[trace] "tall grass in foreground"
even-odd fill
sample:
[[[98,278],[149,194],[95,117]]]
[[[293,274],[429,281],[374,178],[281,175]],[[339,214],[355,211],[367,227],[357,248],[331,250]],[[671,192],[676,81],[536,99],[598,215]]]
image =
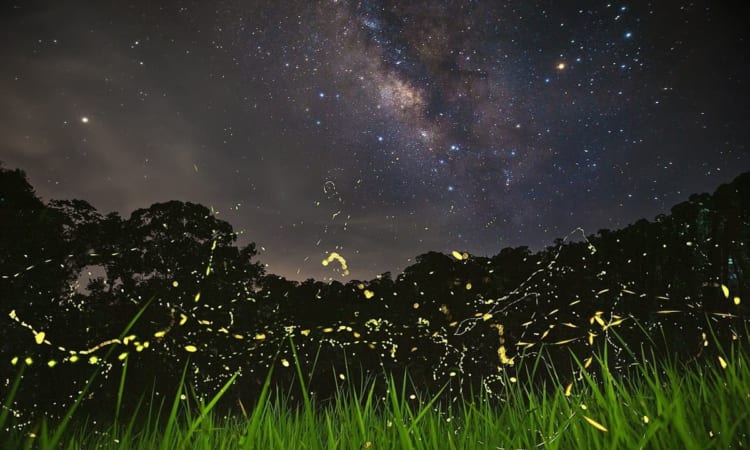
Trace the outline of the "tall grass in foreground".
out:
[[[422,400],[406,396],[406,380],[388,379],[386,396],[377,396],[374,383],[359,391],[342,388],[331,402],[321,403],[311,397],[305,397],[303,404],[293,408],[284,393],[270,388],[270,377],[266,381],[257,405],[240,417],[221,417],[211,410],[219,398],[233,382],[233,377],[216,396],[196,409],[185,407],[191,392],[183,383],[164,414],[149,409],[128,418],[117,417],[113,424],[105,426],[65,421],[59,424],[40,423],[30,428],[7,431],[13,422],[6,409],[0,410],[0,449],[36,448],[45,449],[206,449],[464,449],[481,448],[618,449],[654,448],[675,449],[748,448],[750,444],[750,357],[737,346],[708,364],[695,363],[687,368],[668,361],[646,362],[631,377],[615,378],[604,366],[596,382],[583,370],[583,376],[572,384],[543,392],[518,381],[507,380],[508,392],[504,402],[491,401],[483,394],[454,403],[439,402],[437,398]],[[5,402],[6,408],[19,384],[20,375]],[[307,392],[297,363],[302,391]]]

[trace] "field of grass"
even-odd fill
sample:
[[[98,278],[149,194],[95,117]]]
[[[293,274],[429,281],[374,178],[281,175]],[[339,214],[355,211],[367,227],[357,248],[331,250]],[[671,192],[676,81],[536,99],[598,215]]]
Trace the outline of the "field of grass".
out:
[[[78,416],[74,405],[67,416],[56,423],[40,422],[17,428],[8,406],[22,379],[21,374],[9,388],[4,408],[0,413],[1,449],[35,448],[44,449],[212,449],[392,449],[547,448],[551,449],[596,448],[624,449],[649,448],[677,449],[746,448],[750,446],[750,359],[739,345],[712,359],[702,359],[686,365],[668,361],[646,361],[627,378],[612,376],[599,358],[593,365],[602,364],[596,380],[582,369],[580,379],[543,389],[512,378],[506,380],[507,392],[502,399],[493,399],[481,394],[451,402],[445,401],[445,393],[425,400],[407,394],[408,379],[390,379],[384,387],[373,381],[360,391],[342,388],[334,399],[324,403],[307,396],[293,406],[286,394],[266,385],[256,406],[242,405],[242,414],[236,417],[223,417],[212,408],[234,381],[233,377],[214,398],[195,408],[185,407],[191,400],[190,386],[181,386],[169,404],[163,404],[161,414],[154,404],[129,417],[113,417],[109,424],[91,423]],[[303,379],[297,364],[299,380]]]

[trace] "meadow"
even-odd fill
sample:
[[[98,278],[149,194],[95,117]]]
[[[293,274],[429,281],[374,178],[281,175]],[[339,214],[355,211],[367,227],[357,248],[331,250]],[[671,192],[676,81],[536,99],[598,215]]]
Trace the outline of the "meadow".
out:
[[[0,413],[0,429],[4,429],[1,448],[10,449],[213,449],[394,449],[541,448],[558,449],[581,448],[657,448],[672,449],[743,448],[750,445],[750,373],[746,342],[739,341],[730,348],[721,349],[715,360],[698,359],[688,363],[646,357],[627,377],[609,372],[606,355],[600,355],[593,360],[599,371],[584,370],[582,361],[578,361],[580,377],[567,385],[558,381],[554,372],[549,374],[550,385],[537,386],[509,376],[502,380],[507,389],[500,400],[482,392],[450,398],[450,385],[426,399],[409,393],[409,375],[387,377],[384,386],[376,378],[364,383],[361,389],[340,387],[334,397],[324,401],[305,394],[300,402],[290,400],[289,394],[271,384],[270,372],[255,405],[240,405],[242,415],[223,415],[213,408],[236,380],[236,374],[208,401],[199,401],[183,379],[169,401],[141,401],[138,410],[126,417],[120,415],[119,404],[112,405],[113,415],[110,421],[93,421],[78,414],[77,406],[88,393],[85,387],[62,419],[53,422],[46,419],[17,428],[9,406],[24,377],[22,365]],[[292,349],[300,392],[307,392],[304,375],[296,354]],[[549,370],[537,361],[529,363],[528,370]],[[125,380],[121,378],[118,399],[122,399]]]

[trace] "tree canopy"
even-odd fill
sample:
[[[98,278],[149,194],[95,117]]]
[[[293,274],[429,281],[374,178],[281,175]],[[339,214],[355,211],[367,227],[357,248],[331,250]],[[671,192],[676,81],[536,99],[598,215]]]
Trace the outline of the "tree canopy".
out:
[[[34,388],[23,391],[17,401],[19,410],[40,402],[65,406],[93,367],[104,371],[94,397],[105,400],[116,393],[115,381],[126,360],[130,364],[129,381],[133,387],[166,394],[189,363],[189,382],[205,396],[236,372],[242,372],[234,397],[253,397],[272,365],[278,365],[273,380],[286,386],[296,373],[289,369],[291,337],[305,370],[315,374],[310,388],[324,395],[333,392],[344,370],[356,369],[368,376],[407,369],[423,389],[437,389],[449,381],[462,388],[482,386],[501,395],[505,377],[541,377],[542,370],[530,375],[523,362],[539,354],[564,377],[576,376],[570,353],[585,361],[606,345],[613,364],[625,373],[636,352],[648,345],[657,354],[668,351],[686,361],[730,343],[747,331],[747,275],[750,265],[750,172],[711,193],[693,195],[653,221],[642,219],[620,230],[602,230],[587,236],[580,230],[536,253],[525,247],[507,248],[492,256],[469,255],[458,248],[449,255],[433,251],[421,255],[396,278],[388,272],[371,280],[295,282],[264,271],[253,242],[238,248],[234,228],[200,204],[171,201],[136,210],[127,218],[101,213],[84,200],[52,200],[47,203],[38,198],[22,171],[0,168],[0,297],[7,324],[0,329],[0,379],[11,380],[19,364],[31,364],[25,375]],[[51,375],[60,381],[51,386],[43,380]],[[134,328],[124,331],[139,313]]]

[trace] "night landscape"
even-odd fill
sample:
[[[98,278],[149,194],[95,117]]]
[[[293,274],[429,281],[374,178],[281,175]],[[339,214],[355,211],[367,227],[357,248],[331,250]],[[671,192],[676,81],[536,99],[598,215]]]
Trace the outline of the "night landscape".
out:
[[[20,448],[741,448],[750,444],[750,379],[748,294],[750,266],[750,156],[748,138],[746,5],[708,2],[606,3],[339,0],[337,1],[30,2],[2,5],[3,62],[0,72],[0,318],[0,447]]]

